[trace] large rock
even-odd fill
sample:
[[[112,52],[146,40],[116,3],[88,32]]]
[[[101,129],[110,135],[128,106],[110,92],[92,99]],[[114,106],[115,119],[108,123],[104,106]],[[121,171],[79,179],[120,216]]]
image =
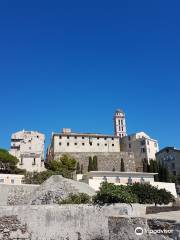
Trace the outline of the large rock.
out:
[[[175,221],[163,220],[152,219],[140,218],[132,218],[126,217],[122,216],[124,217],[109,217],[108,221],[109,235],[109,240],[164,240],[162,239],[171,240],[169,239],[179,240],[180,238],[180,224]]]
[[[88,184],[80,182],[65,178],[59,175],[55,175],[53,176],[52,176],[31,193],[31,195],[29,199],[29,204],[37,205],[42,204],[54,204],[58,202],[58,200],[63,199],[69,196],[70,193],[85,193],[89,195],[89,196],[93,196],[95,193],[94,189],[91,188]]]

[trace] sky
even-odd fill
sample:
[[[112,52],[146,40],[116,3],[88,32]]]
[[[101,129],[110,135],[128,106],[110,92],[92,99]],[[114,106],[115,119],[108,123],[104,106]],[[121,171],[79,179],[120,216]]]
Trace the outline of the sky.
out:
[[[118,1],[95,0],[87,1],[58,1],[53,0],[49,1],[42,0],[20,1],[0,1],[0,135],[0,148],[10,148],[11,133],[24,129],[29,130],[38,130],[46,135],[46,145],[49,144],[52,132],[60,132],[63,127],[71,128],[74,132],[89,132],[113,134],[113,114],[118,107],[125,110],[128,134],[143,131],[159,141],[160,148],[167,146],[173,146],[180,148],[180,27],[180,1],[157,0],[145,1],[134,0]]]

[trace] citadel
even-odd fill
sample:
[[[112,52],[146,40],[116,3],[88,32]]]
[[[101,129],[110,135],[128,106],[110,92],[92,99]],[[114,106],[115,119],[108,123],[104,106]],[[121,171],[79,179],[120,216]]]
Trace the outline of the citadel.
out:
[[[155,181],[155,177],[159,173],[144,171],[143,166],[144,161],[148,162],[152,161],[161,160],[167,163],[170,170],[174,175],[179,174],[179,150],[172,148],[166,148],[159,151],[157,140],[151,138],[144,132],[127,135],[125,114],[123,110],[119,109],[115,111],[113,118],[114,126],[114,134],[82,133],[73,132],[70,128],[63,128],[61,133],[52,133],[50,144],[45,155],[45,135],[37,131],[27,131],[23,130],[12,134],[11,139],[11,149],[8,151],[19,159],[18,168],[24,169],[29,173],[41,172],[46,173],[45,163],[59,159],[63,154],[68,155],[76,160],[80,167],[80,171],[72,175],[72,179],[66,178],[60,175],[53,175],[41,183],[25,183],[23,180],[24,174],[10,174],[4,173],[0,174],[0,218],[0,239],[5,240],[53,240],[93,240],[140,239],[135,235],[137,227],[143,230],[149,234],[144,234],[142,239],[146,240],[157,239],[165,239],[161,233],[156,239],[154,233],[151,238],[148,231],[158,227],[173,229],[172,238],[166,237],[166,239],[179,239],[179,202],[175,183],[171,182],[161,182]],[[153,214],[153,211],[158,210],[160,206],[154,208],[148,204],[133,203],[129,204],[121,202],[116,204],[106,205],[100,208],[91,204],[59,204],[58,199],[64,200],[72,194],[85,194],[92,198],[100,188],[102,182],[112,183],[115,185],[124,185],[138,183],[147,183],[159,189],[164,189],[171,193],[176,200],[175,206],[164,205],[165,213],[159,212],[165,215],[170,211],[171,218],[162,220],[160,215]],[[89,159],[97,159],[97,169],[93,170],[89,170]],[[173,213],[176,209],[177,213]]]
[[[110,135],[93,133],[77,133],[68,128],[63,128],[61,133],[52,133],[51,141],[47,151],[45,161],[50,161],[54,159],[58,159],[62,154],[68,154],[76,159],[83,168],[83,171],[86,172],[88,167],[88,158],[96,156],[98,160],[98,171],[111,171],[113,170],[120,171],[121,162],[123,161],[125,167],[125,171],[140,172],[143,170],[143,161],[147,159],[148,163],[151,159],[155,160],[155,154],[159,151],[157,139],[156,141],[143,132],[130,135],[127,135],[126,120],[125,112],[121,109],[117,109],[114,114],[113,120],[114,124],[114,134]],[[29,171],[44,171],[44,147],[45,137],[43,134],[36,131],[23,131],[12,133],[11,142],[11,148],[10,153],[19,159],[19,168]]]

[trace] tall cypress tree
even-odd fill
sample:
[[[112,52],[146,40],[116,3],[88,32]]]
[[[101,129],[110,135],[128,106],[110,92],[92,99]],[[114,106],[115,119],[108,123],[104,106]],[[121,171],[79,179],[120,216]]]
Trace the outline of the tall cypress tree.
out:
[[[154,172],[154,163],[152,162],[155,162],[151,159],[149,163],[149,172],[152,173]]]
[[[92,157],[89,157],[88,171],[89,172],[94,170]]]
[[[98,171],[98,161],[97,156],[94,156],[93,159],[93,169],[94,171]]]
[[[81,164],[81,166],[80,173],[83,174],[83,170],[84,170],[83,164]]]
[[[76,174],[80,174],[80,166],[79,162],[77,162],[76,169]]]
[[[120,167],[122,173],[123,172],[125,171],[124,161],[122,157],[121,160],[121,169]]]
[[[143,172],[148,172],[148,164],[147,159],[144,159],[143,162]]]

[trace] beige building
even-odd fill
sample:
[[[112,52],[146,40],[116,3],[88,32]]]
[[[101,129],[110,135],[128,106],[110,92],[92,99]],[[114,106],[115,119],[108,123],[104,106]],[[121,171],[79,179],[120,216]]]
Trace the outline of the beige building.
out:
[[[121,151],[128,152],[133,152],[134,154],[135,161],[136,167],[136,171],[143,171],[143,161],[146,160],[149,162],[151,159],[155,160],[156,158],[156,154],[159,150],[158,143],[158,141],[149,137],[146,133],[142,132],[140,132],[138,133],[126,136],[121,139]]]
[[[142,183],[148,183],[159,188],[160,189],[165,189],[170,192],[176,197],[177,197],[177,193],[176,191],[175,184],[173,183],[159,182],[155,182],[154,180],[154,176],[158,174],[156,173],[134,172],[128,172],[108,171],[93,171],[87,173],[83,175],[77,176],[77,179],[90,185],[94,190],[98,191],[100,186],[101,186],[101,183],[106,181],[106,182],[115,184],[116,185],[125,185],[137,182]]]
[[[44,146],[45,138],[44,134],[40,133],[36,131],[27,131],[23,130],[12,134],[11,139],[11,147],[10,154],[11,154],[19,159],[18,168],[23,169],[24,169],[31,172],[35,171],[40,172],[44,170]]]
[[[116,137],[112,135],[99,134],[85,133],[79,133],[71,132],[71,129],[63,129],[61,133],[53,133],[52,135],[51,144],[49,148],[48,149],[48,155],[55,155],[58,153],[68,153],[75,152],[73,153],[90,152],[98,152],[105,153],[116,152],[120,152],[120,150],[119,137]]]
[[[168,168],[172,174],[176,176],[176,175],[180,175],[180,149],[177,149],[173,147],[165,147],[156,154],[157,160],[158,160],[164,163]]]
[[[13,184],[18,185],[22,184],[22,180],[24,176],[25,175],[10,174],[0,174],[0,184]]]

